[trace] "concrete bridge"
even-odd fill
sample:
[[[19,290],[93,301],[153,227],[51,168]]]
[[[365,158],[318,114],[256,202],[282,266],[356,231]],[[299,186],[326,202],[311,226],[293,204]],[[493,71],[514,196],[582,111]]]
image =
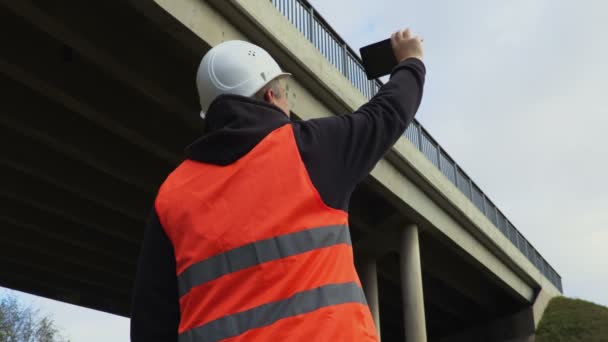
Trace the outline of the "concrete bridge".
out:
[[[374,95],[381,83],[364,79],[359,59],[322,17],[304,0],[200,0],[62,1],[0,0],[0,19],[4,45],[0,54],[0,86],[4,97],[0,124],[0,285],[82,306],[128,317],[131,287],[143,228],[159,183],[181,160],[183,147],[199,136],[202,127],[194,84],[195,71],[202,56],[212,46],[229,39],[248,40],[266,48],[293,77],[288,84],[293,113],[302,120],[351,112]],[[560,276],[453,160],[419,124],[415,122],[357,190],[351,202],[351,228],[357,263],[370,305],[384,341],[529,341],[549,299],[562,291]]]

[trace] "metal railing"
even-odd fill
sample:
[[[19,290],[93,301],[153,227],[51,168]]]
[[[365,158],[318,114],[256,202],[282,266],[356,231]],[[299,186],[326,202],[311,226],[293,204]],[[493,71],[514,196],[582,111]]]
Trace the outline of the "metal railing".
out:
[[[504,236],[508,238],[531,263],[554,285],[563,293],[561,277],[533,246],[526,239],[459,166],[415,119],[408,127],[404,135],[485,215]],[[374,96],[383,84],[378,80],[367,80],[360,58],[314,9],[306,0],[269,0],[348,80],[368,99]]]

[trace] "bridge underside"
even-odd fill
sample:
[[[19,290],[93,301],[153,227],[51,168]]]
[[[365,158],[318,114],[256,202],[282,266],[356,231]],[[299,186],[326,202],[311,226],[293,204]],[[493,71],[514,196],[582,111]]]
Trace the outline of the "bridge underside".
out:
[[[129,316],[130,292],[144,226],[158,186],[181,158],[183,147],[196,138],[202,127],[197,118],[198,108],[193,75],[200,59],[210,46],[193,36],[180,39],[162,30],[135,7],[123,1],[86,2],[73,0],[61,2],[61,8],[56,2],[2,1],[0,16],[4,46],[0,55],[0,84],[3,94],[0,137],[0,285],[22,291],[123,316]],[[451,246],[422,231],[420,237],[425,307],[430,341],[514,313],[529,305],[514,298],[493,279]],[[351,202],[351,229],[355,247],[370,244],[391,227],[409,222],[380,194],[377,182],[369,177],[356,191]],[[378,260],[382,335],[385,341],[402,340],[403,328],[398,255],[391,251]]]

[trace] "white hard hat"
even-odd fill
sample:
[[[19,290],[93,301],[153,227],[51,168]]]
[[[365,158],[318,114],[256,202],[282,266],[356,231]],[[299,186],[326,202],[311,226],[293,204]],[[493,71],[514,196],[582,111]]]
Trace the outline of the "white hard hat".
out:
[[[201,107],[201,117],[204,118],[210,104],[218,96],[224,94],[233,94],[251,97],[269,82],[280,76],[292,74],[282,72],[278,64],[265,50],[260,47],[245,41],[234,40],[221,43],[209,50],[202,60],[197,71],[196,81]]]

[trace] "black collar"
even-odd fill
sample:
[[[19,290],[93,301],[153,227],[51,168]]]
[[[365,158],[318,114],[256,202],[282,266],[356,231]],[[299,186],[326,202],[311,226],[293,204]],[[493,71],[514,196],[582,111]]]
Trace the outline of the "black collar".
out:
[[[268,134],[274,130],[290,122],[289,118],[277,107],[268,103],[250,98],[236,95],[221,95],[212,102],[206,115],[204,135],[186,148],[186,158],[206,163],[221,165],[231,164],[246,154],[254,147]]]

